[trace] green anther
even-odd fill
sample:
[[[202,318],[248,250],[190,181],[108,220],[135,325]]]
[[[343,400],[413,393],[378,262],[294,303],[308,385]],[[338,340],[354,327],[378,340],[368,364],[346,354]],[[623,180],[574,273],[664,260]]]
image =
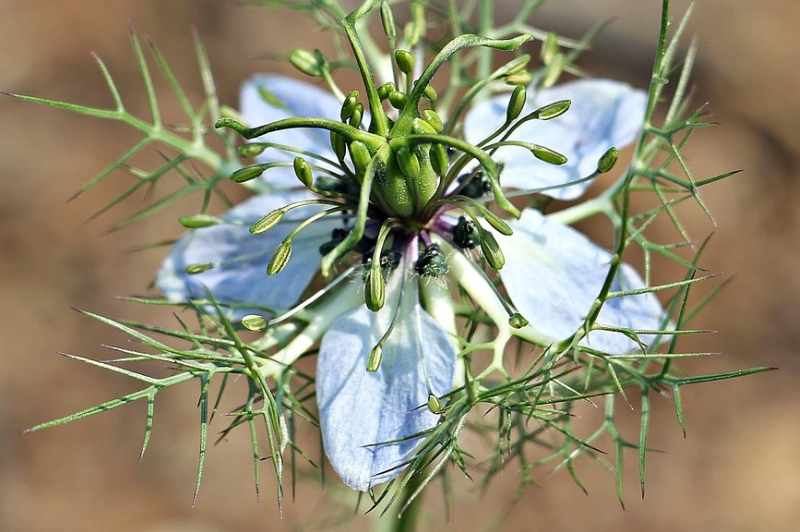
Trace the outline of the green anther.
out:
[[[229,117],[221,117],[215,122],[214,127],[218,129],[221,128],[227,128],[232,129],[239,134],[244,136],[248,130],[248,126],[239,120]]]
[[[372,157],[369,152],[365,144],[359,141],[350,142],[350,155],[358,175],[362,175],[364,172]]]
[[[306,160],[301,157],[296,157],[293,162],[293,166],[295,174],[302,184],[306,187],[310,187],[313,183],[313,175],[311,167]]]
[[[355,90],[349,93],[342,105],[340,116],[342,121],[346,121],[351,117],[354,110],[358,102],[359,92]]]
[[[234,172],[230,177],[231,180],[237,183],[243,183],[257,178],[261,176],[267,168],[267,165],[263,164],[256,164],[258,165],[253,165],[242,168]]]
[[[541,59],[546,66],[552,62],[559,50],[557,34],[552,33],[548,33],[541,48]]]
[[[197,264],[193,264],[189,265],[185,268],[185,272],[190,275],[194,275],[203,273],[210,270],[214,268],[214,263],[199,263]]]
[[[519,313],[515,311],[509,318],[508,322],[511,327],[515,329],[521,329],[527,326],[530,322]]]
[[[246,158],[253,158],[263,153],[267,149],[268,145],[264,143],[249,143],[238,146],[238,151],[241,157]]]
[[[377,265],[372,265],[367,275],[365,286],[365,302],[368,308],[373,312],[377,312],[385,305],[385,284],[379,260]]]
[[[447,148],[441,144],[433,144],[431,148],[431,163],[435,172],[439,175],[442,176],[446,175],[449,167],[449,158],[447,152]]]
[[[549,120],[560,116],[568,111],[571,105],[571,100],[562,100],[541,107],[533,112],[533,116],[540,120]]]
[[[268,275],[273,276],[281,272],[287,265],[292,253],[292,243],[291,239],[286,239],[277,248],[268,266],[267,271]]]
[[[510,236],[513,234],[513,230],[507,223],[492,212],[485,208],[482,212],[484,219],[496,230],[500,233],[506,236]]]
[[[330,140],[332,149],[335,154],[340,161],[344,160],[347,152],[347,146],[346,139],[342,136],[331,130],[330,136]]]
[[[413,54],[406,50],[395,50],[394,57],[400,71],[408,75],[412,75],[414,70],[415,60]]]
[[[492,269],[499,271],[501,270],[505,263],[505,258],[494,236],[489,232],[479,228],[480,236],[480,243],[483,256],[484,256]]]
[[[598,162],[597,171],[599,173],[606,173],[613,169],[618,159],[618,151],[616,147],[610,147],[601,157]]]
[[[373,347],[369,354],[367,364],[367,372],[376,372],[380,367],[381,362],[383,354],[382,347],[381,343],[379,343]]]
[[[264,233],[281,221],[287,212],[283,209],[277,209],[270,212],[250,226],[249,230],[251,234],[256,235]]]
[[[506,84],[513,86],[528,86],[531,82],[533,78],[531,73],[527,71],[522,71],[509,75],[504,78]]]
[[[247,315],[242,318],[241,321],[242,326],[251,331],[255,332],[259,332],[265,330],[267,325],[267,322],[265,318],[259,315]]]
[[[405,106],[407,99],[406,94],[400,91],[396,90],[389,94],[389,101],[392,106],[396,109],[401,110]]]
[[[206,214],[195,214],[197,215],[184,216],[179,218],[179,223],[186,228],[191,229],[203,228],[213,226],[223,222],[222,220],[214,216]]]
[[[396,38],[396,26],[392,11],[388,1],[381,2],[380,11],[380,16],[384,32],[390,41],[394,41]]]
[[[377,88],[377,92],[379,97],[381,101],[388,99],[391,93],[396,91],[397,89],[393,82],[388,82],[381,85]]]
[[[430,412],[436,414],[440,414],[442,411],[442,407],[440,402],[438,398],[434,393],[430,393],[428,397],[427,406]]]
[[[427,109],[422,112],[422,115],[425,121],[432,126],[436,133],[441,133],[444,129],[444,124],[441,118],[437,112],[431,109]]]
[[[548,88],[554,85],[557,81],[562,73],[565,66],[566,60],[565,56],[561,53],[557,53],[547,67],[544,78],[542,82],[542,88]]]
[[[320,77],[323,75],[324,61],[319,52],[313,53],[304,49],[296,49],[291,52],[289,59],[290,63],[301,72],[312,77]]]
[[[262,85],[259,85],[257,88],[258,95],[264,102],[273,107],[285,109],[287,107],[285,103],[272,92]]]
[[[357,103],[354,108],[349,120],[350,125],[357,128],[360,127],[362,120],[364,111],[364,107],[362,103]]]
[[[527,54],[524,54],[517,57],[511,61],[506,64],[506,69],[505,74],[506,76],[518,74],[524,72],[526,67],[530,61],[531,56]]]
[[[568,161],[567,157],[562,154],[544,146],[534,145],[531,150],[535,157],[545,162],[556,165],[563,165]]]
[[[400,169],[405,176],[412,179],[419,177],[421,168],[419,159],[415,153],[407,147],[403,147],[397,151],[397,162]]]
[[[424,90],[423,94],[425,98],[429,100],[431,103],[435,103],[438,99],[438,94],[434,87],[430,85],[427,85]]]
[[[510,99],[507,109],[506,121],[509,123],[516,119],[521,113],[525,105],[527,97],[527,90],[525,86],[517,86],[514,90]]]

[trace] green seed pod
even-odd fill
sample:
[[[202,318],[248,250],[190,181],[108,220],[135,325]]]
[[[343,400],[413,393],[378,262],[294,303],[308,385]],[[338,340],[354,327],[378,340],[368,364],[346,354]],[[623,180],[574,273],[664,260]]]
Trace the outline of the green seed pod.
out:
[[[515,311],[509,318],[509,324],[512,328],[516,329],[520,329],[526,327],[530,322],[519,313]]]
[[[497,271],[501,270],[505,263],[505,258],[494,236],[489,232],[484,230],[480,230],[480,243],[482,252],[487,261],[492,268]]]
[[[613,169],[618,159],[618,151],[616,147],[610,147],[599,160],[597,170],[598,173],[606,173]]]
[[[383,354],[381,343],[375,345],[370,352],[367,363],[367,371],[371,372],[375,372],[379,369],[382,359]]]
[[[406,50],[399,49],[395,51],[394,56],[395,60],[400,71],[408,75],[412,75],[414,70],[415,60],[413,54]]]
[[[387,99],[391,93],[397,90],[393,82],[388,82],[381,85],[377,88],[378,97],[383,101]]]
[[[495,214],[487,209],[482,213],[486,221],[496,230],[500,233],[506,236],[510,236],[513,234],[513,230],[505,221],[500,218]]]
[[[555,57],[558,52],[559,47],[558,44],[558,38],[556,34],[552,33],[548,33],[542,46],[541,51],[541,58],[544,64],[550,64]]]
[[[508,104],[507,110],[506,121],[511,122],[519,116],[524,108],[527,96],[527,90],[525,86],[517,86],[514,90]]]
[[[292,253],[292,243],[291,239],[286,239],[277,248],[268,266],[267,271],[268,275],[272,276],[276,275],[282,271],[288,263]]]
[[[544,146],[534,145],[531,150],[536,158],[550,164],[559,165],[563,165],[568,161],[567,157],[562,154]]]
[[[341,120],[344,121],[348,120],[352,114],[358,101],[359,93],[357,90],[352,90],[348,95],[342,105],[340,113]]]
[[[306,160],[301,157],[296,157],[293,162],[294,172],[302,184],[306,187],[310,187],[313,183],[313,175],[311,166],[307,162]]]
[[[560,116],[568,111],[571,105],[571,100],[562,100],[541,107],[534,112],[534,116],[538,119],[543,120],[549,120]]]
[[[447,148],[441,144],[433,144],[431,148],[431,163],[435,172],[442,177],[447,173],[449,166],[449,158],[447,152]]]
[[[250,226],[249,231],[252,235],[257,235],[265,232],[280,222],[287,212],[282,209],[277,209],[270,212]]]
[[[242,168],[234,172],[230,177],[231,180],[237,183],[243,183],[260,177],[266,169],[266,165],[262,164],[256,164],[258,165],[253,165]]]
[[[428,397],[427,406],[430,412],[437,414],[441,413],[442,407],[440,402],[437,396],[432,393],[430,393]]]
[[[365,302],[368,308],[373,312],[377,312],[385,305],[385,284],[381,270],[379,265],[371,267],[367,275],[365,286]]]
[[[365,144],[359,141],[353,141],[350,145],[350,156],[356,170],[359,175],[363,174],[371,159],[371,156]]]
[[[382,2],[380,8],[380,15],[383,29],[387,37],[390,41],[394,41],[396,38],[396,26],[392,11],[389,2]]]
[[[186,228],[191,229],[203,228],[213,226],[223,222],[222,220],[214,216],[206,214],[195,214],[197,215],[184,216],[179,218],[179,223]]]
[[[424,88],[424,95],[431,103],[435,103],[438,99],[438,94],[434,87],[429,85]]]
[[[434,130],[438,133],[442,132],[444,128],[444,124],[441,118],[437,112],[431,109],[427,109],[422,112],[423,117],[426,122],[431,125]]]
[[[248,330],[255,332],[263,331],[267,327],[267,322],[265,318],[259,315],[251,315],[253,314],[244,316],[241,320],[241,324]]]
[[[339,160],[343,160],[346,155],[347,147],[345,138],[333,131],[331,131],[330,136],[330,140],[332,149],[336,155]]]
[[[265,143],[248,143],[239,146],[238,151],[241,157],[248,158],[253,158],[261,154],[267,149],[268,145]]]
[[[406,94],[403,92],[395,90],[389,94],[389,101],[392,106],[396,109],[400,110],[405,106],[407,99]]]
[[[410,178],[415,179],[419,176],[421,168],[419,158],[409,148],[405,147],[398,150],[396,158],[399,167],[405,176]]]
[[[349,120],[349,124],[354,127],[359,128],[361,125],[362,120],[364,111],[364,107],[362,103],[357,103]]]
[[[323,74],[323,63],[321,60],[321,54],[317,53],[316,54],[304,49],[294,49],[289,56],[289,60],[293,66],[301,72],[312,77],[321,77]]]
[[[214,263],[201,263],[199,264],[193,264],[189,265],[185,268],[185,272],[190,275],[194,275],[203,273],[210,270],[214,268]]]
[[[506,84],[513,86],[528,86],[531,82],[533,78],[529,71],[521,71],[516,73],[507,75],[505,79]]]

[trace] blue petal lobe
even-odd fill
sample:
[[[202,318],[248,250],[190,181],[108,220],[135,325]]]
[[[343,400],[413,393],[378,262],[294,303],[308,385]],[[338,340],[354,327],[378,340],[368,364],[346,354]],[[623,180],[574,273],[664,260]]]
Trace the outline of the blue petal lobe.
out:
[[[303,230],[294,240],[292,257],[285,269],[276,276],[267,276],[266,268],[276,248],[290,231],[318,208],[311,207],[292,210],[283,221],[265,233],[255,236],[250,234],[249,226],[267,213],[286,204],[312,197],[308,192],[286,192],[257,195],[230,210],[223,218],[227,223],[188,232],[178,240],[163,263],[156,279],[156,285],[168,300],[177,302],[206,297],[206,286],[219,302],[243,304],[242,308],[230,309],[229,319],[239,319],[248,313],[263,312],[256,306],[284,309],[295,303],[317,271],[320,257],[318,247],[329,239],[337,220],[324,219]],[[202,273],[191,275],[186,273],[187,265],[212,264],[212,268]]]
[[[440,396],[451,391],[456,352],[447,334],[419,304],[417,279],[410,276],[403,280],[403,272],[397,271],[392,278],[385,307],[375,314],[364,306],[337,319],[322,340],[316,375],[317,396],[324,447],[330,463],[346,485],[356,490],[363,491],[398,476],[422,439],[417,438],[399,442],[395,441],[435,426],[438,418],[425,407],[430,392]],[[382,362],[378,371],[371,373],[366,370],[369,353],[386,330],[399,300],[400,304],[394,330],[384,345]]]
[[[511,139],[539,144],[554,149],[568,157],[568,162],[562,166],[551,165],[535,159],[528,151],[518,147],[502,147],[495,153],[495,160],[504,164],[501,180],[503,186],[527,190],[556,186],[586,178],[596,170],[598,160],[611,146],[622,148],[634,141],[642,126],[646,104],[646,94],[624,83],[600,79],[584,79],[530,93],[523,115],[540,107],[561,100],[571,100],[571,107],[564,115],[548,121],[531,120],[512,133]],[[482,102],[469,112],[465,120],[465,138],[471,142],[479,142],[504,122],[509,95],[503,95]],[[591,184],[591,180],[580,183],[552,188],[541,193],[558,199],[568,200],[580,197]]]
[[[536,330],[548,337],[561,340],[570,336],[581,326],[594,300],[600,292],[609,268],[611,254],[593,243],[581,233],[556,221],[549,220],[536,210],[526,209],[519,220],[511,222],[515,234],[508,237],[498,235],[498,241],[506,257],[506,264],[500,273],[511,300]],[[598,317],[598,324],[619,328],[658,330],[663,328],[664,311],[654,294],[646,293],[610,299],[604,305]],[[591,331],[583,344],[608,354],[622,354],[640,349],[636,343],[621,333],[606,331]],[[631,266],[623,264],[611,290],[616,291],[644,288],[644,282]],[[653,341],[653,336],[639,335],[646,346]]]
[[[242,85],[240,99],[240,112],[248,124],[253,127],[290,117],[325,118],[339,121],[340,103],[332,94],[318,87],[304,82],[280,75],[255,75]],[[319,129],[302,128],[279,131],[266,135],[256,140],[288,145],[298,149],[310,151],[335,160],[329,142],[329,132]],[[299,183],[291,168],[274,168],[264,173],[264,179],[273,186],[285,188],[298,186]],[[261,163],[292,160],[295,155],[272,149],[268,149],[255,159]],[[262,94],[263,89],[271,95],[266,99]]]

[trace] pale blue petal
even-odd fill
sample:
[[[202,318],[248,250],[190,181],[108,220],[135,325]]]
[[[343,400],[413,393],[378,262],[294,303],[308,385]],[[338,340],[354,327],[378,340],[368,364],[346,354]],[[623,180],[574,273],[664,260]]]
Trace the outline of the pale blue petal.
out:
[[[451,391],[456,352],[446,333],[419,304],[417,279],[410,275],[405,280],[398,320],[391,336],[384,346],[382,363],[378,372],[370,373],[366,369],[369,352],[386,330],[396,305],[402,273],[395,272],[386,306],[378,313],[373,313],[364,306],[337,319],[322,339],[316,374],[316,390],[324,448],[331,465],[348,487],[362,491],[398,476],[402,471],[402,467],[383,473],[409,459],[422,439],[369,447],[364,446],[400,439],[436,426],[437,417],[426,408],[429,391],[439,396]]]
[[[528,113],[539,107],[561,100],[571,100],[572,106],[563,116],[547,121],[531,120],[514,132],[511,139],[539,144],[556,150],[568,157],[568,163],[562,166],[551,165],[535,159],[527,150],[517,147],[505,147],[498,150],[494,159],[505,164],[500,180],[503,186],[527,190],[564,184],[590,176],[596,169],[598,159],[611,147],[623,148],[635,139],[642,126],[647,99],[645,93],[620,82],[598,79],[586,79],[571,82],[530,94],[524,112]],[[471,142],[479,142],[504,123],[509,95],[502,95],[481,103],[469,112],[465,120],[465,138]],[[584,182],[564,187],[551,189],[542,193],[555,198],[567,200],[579,197],[592,183]]]
[[[611,255],[571,227],[549,220],[536,210],[526,209],[519,220],[511,222],[515,234],[508,237],[498,235],[498,240],[506,257],[506,264],[499,274],[513,302],[534,328],[545,336],[559,340],[569,337],[580,327],[591,306],[601,289],[608,271]],[[663,309],[654,294],[647,293],[607,300],[596,322],[606,326],[646,330],[662,329]],[[594,330],[583,344],[610,354],[620,354],[637,350],[637,344],[621,333]],[[624,263],[613,287],[612,291],[638,289],[645,285],[633,268]],[[645,345],[653,341],[652,336],[640,335]]]
[[[232,209],[223,218],[228,223],[187,232],[175,245],[157,275],[156,285],[169,301],[180,302],[195,298],[206,298],[206,286],[217,300],[224,303],[246,303],[280,309],[284,309],[295,303],[318,269],[320,257],[318,247],[328,240],[336,221],[324,219],[307,228],[295,238],[291,260],[285,269],[276,276],[267,276],[266,268],[277,246],[297,224],[319,208],[313,207],[292,210],[285,220],[263,234],[254,236],[249,233],[248,226],[267,213],[291,202],[309,198],[311,194],[304,192],[286,192],[257,195]],[[214,268],[203,273],[190,275],[185,272],[187,265],[213,263]],[[254,308],[235,309],[228,314],[232,320],[258,310]]]
[[[243,84],[240,97],[241,114],[249,126],[255,127],[278,120],[293,117],[326,118],[338,121],[341,105],[334,95],[316,86],[288,77],[277,75],[256,75]],[[304,128],[287,130],[271,133],[258,139],[265,142],[274,142],[313,152],[328,158],[336,159],[330,147],[328,131],[318,129]],[[264,174],[264,180],[277,187],[298,187],[298,181],[291,168],[274,168]],[[269,149],[256,158],[258,162],[291,161],[295,155]],[[259,93],[260,87],[268,91],[281,103],[277,105],[267,102]]]

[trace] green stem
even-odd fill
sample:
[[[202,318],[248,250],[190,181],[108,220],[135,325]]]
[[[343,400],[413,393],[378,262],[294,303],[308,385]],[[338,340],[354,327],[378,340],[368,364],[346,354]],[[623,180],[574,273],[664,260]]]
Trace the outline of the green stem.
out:
[[[309,128],[324,129],[335,132],[351,140],[358,140],[377,150],[384,143],[384,139],[378,136],[358,129],[347,124],[328,119],[316,118],[288,118],[266,124],[258,127],[246,129],[239,131],[244,138],[251,139],[273,132],[290,129]],[[217,127],[228,127],[228,122],[223,122],[223,118],[217,123]]]
[[[409,504],[403,513],[392,523],[391,530],[394,532],[413,532],[417,530],[422,502],[422,495],[418,494],[412,502],[408,503],[409,498],[414,494],[418,487],[422,477],[418,474],[411,477],[408,483],[405,487],[399,501],[398,508],[402,508]]]

